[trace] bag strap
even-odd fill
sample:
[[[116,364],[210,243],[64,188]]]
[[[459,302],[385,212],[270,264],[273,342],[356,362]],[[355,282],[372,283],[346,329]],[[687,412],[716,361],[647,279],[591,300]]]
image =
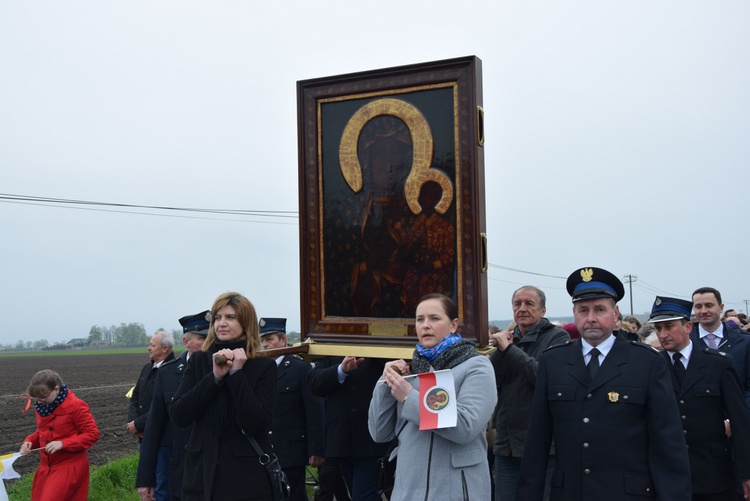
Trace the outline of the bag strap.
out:
[[[401,433],[405,427],[407,423],[407,421],[405,421],[400,429],[394,438],[389,445],[389,446],[386,452],[386,456],[389,456],[398,445],[398,438]]]
[[[263,451],[255,439],[252,435],[248,435],[243,429],[241,429],[242,433],[247,439],[259,457],[259,462],[264,466],[269,463],[273,460],[275,456],[270,455],[264,452]],[[264,457],[267,458],[264,463]]]

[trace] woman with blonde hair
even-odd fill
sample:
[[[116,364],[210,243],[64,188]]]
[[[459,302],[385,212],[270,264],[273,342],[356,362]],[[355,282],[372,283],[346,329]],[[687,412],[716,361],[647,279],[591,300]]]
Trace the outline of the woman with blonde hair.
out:
[[[61,379],[57,372],[50,370],[41,370],[33,376],[27,393],[30,397],[36,399],[35,408],[37,431],[26,437],[19,452],[26,455],[34,449],[40,449],[40,465],[34,477],[31,496],[32,501],[55,501],[63,499],[67,501],[86,501],[88,496],[89,480],[89,463],[87,451],[101,436],[88,405],[76,396]]]
[[[264,452],[270,454],[272,450],[269,435],[276,395],[276,366],[275,361],[258,356],[261,349],[257,314],[251,302],[239,293],[229,292],[218,296],[211,309],[211,321],[208,334],[201,351],[194,353],[190,358],[179,388],[172,401],[170,413],[177,426],[192,426],[191,436],[187,446],[182,494],[183,501],[214,500],[267,500],[271,498],[270,482],[266,471],[248,438],[252,436]]]

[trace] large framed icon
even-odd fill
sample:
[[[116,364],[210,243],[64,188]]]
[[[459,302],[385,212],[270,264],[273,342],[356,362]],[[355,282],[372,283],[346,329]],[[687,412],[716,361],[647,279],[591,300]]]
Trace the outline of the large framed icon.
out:
[[[462,335],[485,347],[487,343],[487,305],[484,172],[483,161],[484,132],[481,87],[481,60],[469,57],[301,81],[297,83],[298,111],[300,243],[302,335],[317,341],[379,345],[412,345],[416,342],[414,327],[415,308],[420,296],[436,292],[446,294],[458,302]]]

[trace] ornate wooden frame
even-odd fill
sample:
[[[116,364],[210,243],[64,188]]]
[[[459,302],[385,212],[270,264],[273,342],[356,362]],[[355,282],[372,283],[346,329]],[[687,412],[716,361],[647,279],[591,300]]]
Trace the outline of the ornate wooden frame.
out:
[[[297,83],[298,113],[301,304],[302,336],[321,342],[378,345],[414,345],[415,341],[413,299],[432,285],[449,292],[458,303],[462,335],[484,347],[488,340],[483,131],[481,60],[470,57],[301,81]],[[441,238],[437,228],[452,238]],[[408,157],[410,163],[398,163]]]

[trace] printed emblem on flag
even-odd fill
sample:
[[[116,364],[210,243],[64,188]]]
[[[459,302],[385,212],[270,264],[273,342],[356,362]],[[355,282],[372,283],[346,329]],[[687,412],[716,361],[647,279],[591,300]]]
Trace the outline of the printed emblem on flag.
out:
[[[447,406],[450,400],[450,397],[448,393],[444,388],[438,387],[434,387],[425,395],[424,404],[427,409],[433,412],[438,412]]]
[[[452,372],[448,370],[418,374],[420,397],[420,430],[428,430],[441,428],[454,427],[457,423],[457,410],[455,394],[455,386]]]

